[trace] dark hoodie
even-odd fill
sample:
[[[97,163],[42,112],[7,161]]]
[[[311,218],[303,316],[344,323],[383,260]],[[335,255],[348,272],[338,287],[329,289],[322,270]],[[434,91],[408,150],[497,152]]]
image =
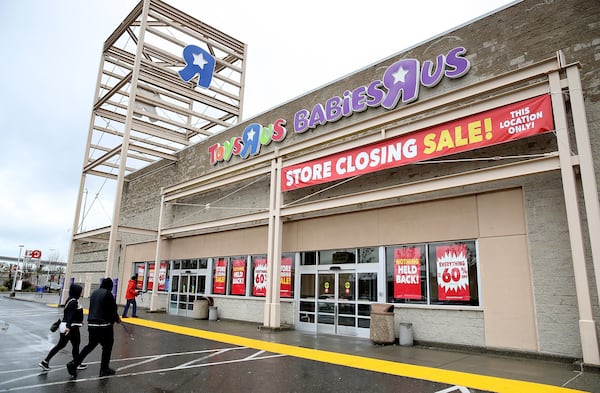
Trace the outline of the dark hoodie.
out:
[[[80,297],[83,289],[80,285],[72,284],[69,289],[69,296],[65,304],[64,315],[62,321],[66,323],[66,327],[70,329],[77,326],[82,326],[83,322],[83,309],[79,305],[78,300]]]
[[[91,294],[88,318],[88,327],[108,327],[119,320],[117,305],[111,291],[113,286],[113,281],[109,278],[105,278],[98,289]]]

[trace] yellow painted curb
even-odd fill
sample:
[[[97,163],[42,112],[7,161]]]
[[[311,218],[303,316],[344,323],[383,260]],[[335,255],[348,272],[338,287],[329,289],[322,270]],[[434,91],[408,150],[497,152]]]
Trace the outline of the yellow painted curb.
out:
[[[582,392],[584,391],[550,385],[461,372],[408,364],[333,352],[306,348],[248,338],[159,322],[136,318],[128,318],[126,323],[189,336],[195,337],[287,355],[322,362],[382,373],[431,381],[436,382],[502,393],[535,393]]]

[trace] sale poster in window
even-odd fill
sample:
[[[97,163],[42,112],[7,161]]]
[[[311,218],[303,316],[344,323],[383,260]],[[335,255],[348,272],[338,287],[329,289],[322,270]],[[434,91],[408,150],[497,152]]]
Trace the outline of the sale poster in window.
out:
[[[394,250],[394,298],[399,299],[422,299],[421,288],[421,273],[420,264],[421,250],[417,247],[406,247],[402,248],[398,248]]]
[[[158,290],[163,291],[165,290],[166,276],[167,265],[165,261],[160,263],[159,275]],[[152,291],[154,280],[154,268],[155,264],[151,263],[148,267],[148,278],[147,289]]]
[[[292,258],[286,257],[281,259],[280,276],[280,298],[288,298],[292,297]]]
[[[437,283],[438,281],[438,300],[449,300],[470,301],[467,253],[467,248],[466,244],[455,244],[457,245],[436,246]]]
[[[262,258],[254,259],[254,277],[253,296],[259,296],[263,297],[266,296],[267,274],[267,259]]]
[[[143,288],[143,284],[145,271],[145,267],[144,264],[140,264],[137,266],[137,270],[136,272],[137,276],[136,287],[137,290],[142,290]]]
[[[253,296],[258,296],[262,297],[266,296],[267,276],[267,259],[263,258],[254,259],[254,277]],[[292,258],[285,257],[281,259],[280,276],[280,298],[288,298],[292,297]]]
[[[242,259],[242,260],[232,260],[232,273],[231,294],[236,295],[245,295],[245,285],[246,265],[246,261]]]
[[[227,268],[227,263],[225,259],[218,259],[215,264],[214,278],[213,287],[213,294],[225,294],[225,287]]]

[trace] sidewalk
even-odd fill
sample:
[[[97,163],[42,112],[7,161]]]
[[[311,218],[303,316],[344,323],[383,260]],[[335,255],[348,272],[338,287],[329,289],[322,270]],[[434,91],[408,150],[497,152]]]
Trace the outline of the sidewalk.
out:
[[[259,324],[228,320],[211,321],[171,315],[164,313],[150,313],[138,307],[138,315],[143,319],[253,339],[305,348],[322,350],[333,352],[439,369],[559,386],[596,393],[600,393],[600,369],[587,366],[582,370],[580,365],[568,359],[519,355],[512,353],[494,353],[436,348],[417,345],[409,347],[394,345],[375,345],[368,339],[364,338],[314,334],[297,331],[292,329],[284,330],[261,329]],[[59,299],[58,294],[17,293],[15,299],[39,302],[49,304],[57,304]],[[87,306],[88,299],[82,299],[82,305]]]

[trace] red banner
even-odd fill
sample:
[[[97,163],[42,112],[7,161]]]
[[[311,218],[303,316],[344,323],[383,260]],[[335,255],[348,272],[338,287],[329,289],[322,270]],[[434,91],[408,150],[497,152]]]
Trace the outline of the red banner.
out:
[[[399,248],[394,250],[394,298],[399,299],[422,299],[421,289],[420,248],[415,247],[409,248]]]
[[[459,245],[443,246],[436,247],[436,257],[438,290],[438,300],[451,300],[470,301],[467,255],[467,248],[465,244],[457,244]]]
[[[225,294],[225,286],[227,270],[227,261],[224,259],[220,259],[216,261],[214,270],[213,291],[214,294]]]
[[[232,273],[231,294],[236,295],[245,295],[245,285],[246,277],[245,279],[246,269],[246,261],[241,259],[239,260],[233,260],[232,265]]]
[[[473,115],[374,144],[350,150],[303,163],[285,167],[282,171],[282,190],[286,191],[374,172],[440,157],[503,143],[554,130],[550,95],[543,95],[489,111]]]

